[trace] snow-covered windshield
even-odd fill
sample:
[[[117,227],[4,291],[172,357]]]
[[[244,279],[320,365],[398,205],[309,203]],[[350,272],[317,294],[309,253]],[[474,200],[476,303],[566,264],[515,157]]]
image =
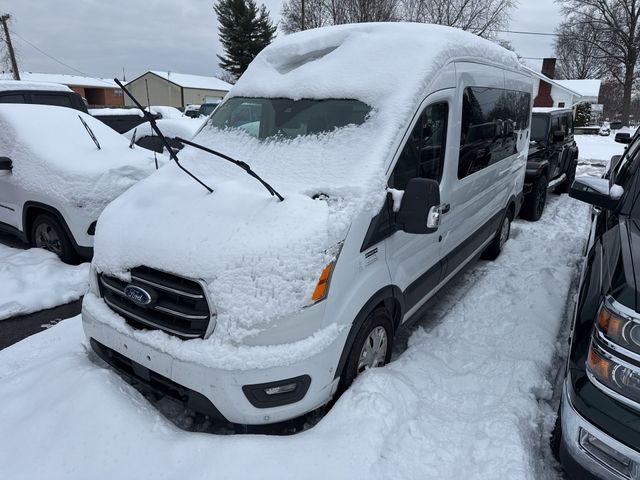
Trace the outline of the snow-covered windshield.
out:
[[[546,141],[547,139],[548,117],[545,115],[535,115],[535,113],[532,117],[531,132],[531,140],[539,142],[542,141]]]
[[[236,97],[228,100],[217,109],[209,121],[210,126],[222,129],[227,128],[241,129],[259,139],[265,139],[273,137],[290,138],[327,132],[349,125],[362,125],[371,111],[371,107],[358,100],[344,99],[327,99],[319,100],[307,99],[295,100],[283,98],[248,98]]]

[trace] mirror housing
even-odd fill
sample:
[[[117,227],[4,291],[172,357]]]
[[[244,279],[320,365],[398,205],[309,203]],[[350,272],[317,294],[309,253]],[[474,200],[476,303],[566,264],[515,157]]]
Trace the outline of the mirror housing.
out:
[[[632,139],[630,133],[626,132],[617,132],[615,136],[615,142],[625,144],[630,144]]]
[[[576,199],[597,207],[612,210],[617,206],[624,192],[621,186],[615,185],[610,189],[609,184],[609,180],[603,178],[599,178],[587,176],[582,176],[576,178],[571,187],[569,192],[569,196]]]
[[[0,157],[0,171],[11,171],[13,167],[11,158],[5,157]]]
[[[440,196],[439,185],[437,181],[431,179],[419,178],[412,178],[409,181],[404,192],[399,210],[396,215],[396,220],[401,230],[407,233],[418,234],[424,234],[436,232],[437,228],[427,226],[429,212],[431,208],[440,204]]]
[[[552,136],[554,142],[561,142],[565,140],[565,134],[563,131],[559,130],[555,131],[554,131]]]

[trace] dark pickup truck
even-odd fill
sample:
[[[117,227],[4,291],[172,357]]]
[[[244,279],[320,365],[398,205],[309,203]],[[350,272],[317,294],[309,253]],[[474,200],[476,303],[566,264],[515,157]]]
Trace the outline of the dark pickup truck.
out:
[[[567,193],[575,177],[578,155],[578,148],[574,139],[573,111],[569,109],[534,109],[532,115],[531,134],[524,189],[524,201],[520,215],[527,220],[536,221],[541,217],[546,203],[547,191],[552,188],[555,193]]]

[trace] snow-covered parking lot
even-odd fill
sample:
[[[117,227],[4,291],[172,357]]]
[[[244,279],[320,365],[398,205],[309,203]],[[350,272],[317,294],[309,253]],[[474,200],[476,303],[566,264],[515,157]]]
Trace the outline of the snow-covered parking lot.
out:
[[[589,207],[565,196],[551,196],[543,217],[538,223],[514,222],[511,239],[496,262],[478,261],[443,292],[431,311],[411,330],[406,347],[399,345],[391,365],[364,373],[317,425],[302,433],[285,437],[254,435],[216,435],[181,430],[145,399],[90,354],[77,316],[0,352],[0,477],[13,479],[186,478],[336,478],[539,479],[559,476],[546,447],[555,412],[551,405],[553,377],[562,366],[556,355],[566,347],[566,340],[557,336],[568,316],[567,308],[581,261],[588,224]],[[579,170],[597,173],[592,160],[601,163],[623,149],[610,138],[588,139],[604,145],[598,159],[581,150],[581,158],[590,160]],[[174,420],[189,423],[183,414],[175,413]]]

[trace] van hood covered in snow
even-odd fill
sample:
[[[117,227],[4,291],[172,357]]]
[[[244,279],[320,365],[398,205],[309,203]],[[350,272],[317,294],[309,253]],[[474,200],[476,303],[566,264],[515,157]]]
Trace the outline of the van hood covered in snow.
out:
[[[145,149],[128,149],[128,141],[104,124],[89,115],[70,108],[42,105],[0,104],[0,155],[13,159],[12,179],[23,188],[55,197],[63,204],[84,209],[97,217],[106,204],[134,183],[150,174],[155,169],[153,158]],[[101,149],[97,148],[81,121],[80,117],[86,122],[99,142]]]
[[[515,68],[520,67],[515,54],[468,33],[445,27],[414,24],[358,24],[307,31],[282,37],[261,52],[225,98],[356,99],[372,108],[364,124],[350,125],[321,134],[259,140],[240,130],[214,128],[208,123],[193,140],[245,162],[286,198],[280,203],[254,179],[232,164],[188,147],[179,154],[182,163],[215,190],[212,195],[171,164],[129,190],[106,209],[100,219],[96,233],[94,264],[98,270],[126,278],[128,269],[142,265],[205,280],[219,313],[215,336],[237,342],[268,327],[268,323],[308,305],[321,271],[331,259],[331,247],[344,239],[353,219],[364,212],[375,216],[385,198],[385,168],[428,86],[439,69],[454,59],[478,57]]]

